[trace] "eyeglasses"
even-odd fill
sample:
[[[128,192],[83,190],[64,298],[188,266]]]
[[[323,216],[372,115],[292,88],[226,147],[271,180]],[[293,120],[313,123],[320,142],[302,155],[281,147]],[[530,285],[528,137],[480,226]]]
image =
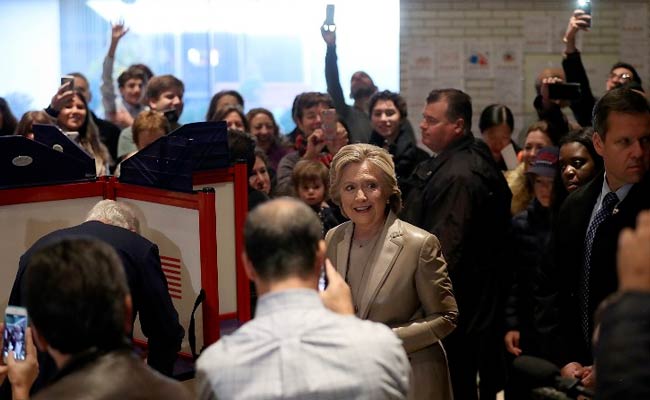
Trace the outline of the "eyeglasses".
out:
[[[631,74],[627,73],[615,74],[617,73],[611,72],[609,75],[609,79],[612,80],[617,79],[622,82],[626,82],[633,79],[631,78],[633,78]]]

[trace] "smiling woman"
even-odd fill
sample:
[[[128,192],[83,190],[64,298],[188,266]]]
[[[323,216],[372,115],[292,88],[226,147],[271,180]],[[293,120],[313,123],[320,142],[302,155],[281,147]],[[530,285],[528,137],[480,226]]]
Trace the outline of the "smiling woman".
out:
[[[369,144],[354,144],[343,147],[332,160],[330,175],[330,193],[333,200],[351,220],[330,230],[326,236],[328,258],[350,286],[356,315],[361,318],[383,323],[389,326],[402,341],[412,365],[412,378],[409,399],[448,399],[452,398],[446,356],[441,342],[455,327],[458,310],[447,271],[447,265],[442,255],[439,241],[435,236],[397,218],[396,214],[401,208],[401,193],[398,187],[391,155],[383,149]]]
[[[79,133],[73,139],[95,159],[96,173],[98,176],[105,175],[109,172],[109,167],[112,162],[110,155],[104,144],[100,142],[98,129],[88,109],[85,97],[78,91],[70,91],[63,85],[55,96],[51,105],[47,110],[58,110],[57,120],[56,123],[63,132],[70,133],[74,132]]]

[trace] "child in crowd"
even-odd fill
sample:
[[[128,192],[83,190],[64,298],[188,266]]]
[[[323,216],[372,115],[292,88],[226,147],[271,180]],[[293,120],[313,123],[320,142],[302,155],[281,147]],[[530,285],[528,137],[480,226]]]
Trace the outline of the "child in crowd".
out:
[[[129,153],[125,156],[123,161],[129,158],[135,154],[140,150],[147,146],[159,138],[166,135],[171,132],[171,127],[167,118],[160,112],[152,110],[148,110],[142,112],[136,117],[132,126],[133,139],[135,144],[136,144],[137,150]],[[119,177],[121,170],[121,162],[116,169],[114,175]]]
[[[292,174],[292,179],[295,195],[312,208],[320,217],[323,228],[323,238],[327,231],[341,223],[334,210],[327,201],[329,187],[329,170],[323,163],[313,160],[301,160],[296,165]]]

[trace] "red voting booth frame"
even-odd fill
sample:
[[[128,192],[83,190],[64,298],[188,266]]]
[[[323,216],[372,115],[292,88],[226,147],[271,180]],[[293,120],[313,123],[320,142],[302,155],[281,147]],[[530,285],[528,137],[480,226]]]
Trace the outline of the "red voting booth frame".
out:
[[[234,184],[235,237],[236,264],[237,312],[219,315],[219,306],[216,220],[215,205],[215,195],[213,190],[200,190],[193,193],[185,193],[121,183],[114,177],[102,177],[92,182],[87,182],[9,189],[2,190],[0,198],[0,206],[17,204],[97,197],[114,200],[121,199],[137,200],[195,210],[199,213],[201,285],[207,295],[202,305],[203,325],[203,340],[206,347],[220,338],[220,320],[237,319],[240,324],[250,320],[250,292],[249,281],[246,275],[239,255],[243,250],[243,228],[248,208],[248,185],[246,164],[237,164],[227,169],[194,173],[193,184],[198,185],[230,182]]]

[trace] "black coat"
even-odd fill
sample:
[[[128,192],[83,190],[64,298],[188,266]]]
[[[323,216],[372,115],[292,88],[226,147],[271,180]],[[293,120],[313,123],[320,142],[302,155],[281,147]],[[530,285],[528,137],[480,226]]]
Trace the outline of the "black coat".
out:
[[[624,294],[610,304],[603,313],[598,345],[596,347],[597,390],[598,398],[603,400],[642,399],[650,399],[650,294],[629,292]]]
[[[448,268],[459,310],[459,320],[454,335],[479,335],[502,327],[504,277],[507,271],[504,266],[505,249],[511,219],[510,214],[511,194],[503,174],[499,171],[487,146],[470,135],[465,135],[452,142],[444,152],[420,164],[409,179],[411,188],[404,208],[403,219],[436,235],[441,242],[443,255],[448,263]]]
[[[589,183],[572,193],[565,201],[561,208],[554,227],[549,257],[544,263],[536,293],[538,306],[542,307],[538,312],[543,316],[538,329],[548,334],[544,341],[544,348],[547,358],[562,366],[569,362],[576,361],[586,365],[592,364],[591,344],[586,342],[582,335],[580,306],[578,298],[580,287],[580,279],[584,258],[584,241],[595,203],[602,189],[604,174],[600,174]],[[616,253],[619,234],[624,227],[635,227],[637,214],[642,210],[650,208],[650,175],[633,186],[626,197],[615,209],[614,213],[599,226],[592,245],[590,284],[589,313],[593,316],[596,309],[602,300],[617,290],[618,284],[616,265]],[[593,320],[590,329],[593,333]]]
[[[406,130],[406,124],[400,123],[400,131],[396,139],[393,143],[389,144],[387,150],[392,155],[395,166],[395,170],[400,188],[403,186],[401,182],[410,177],[413,171],[418,164],[428,159],[429,155],[423,150],[418,147],[414,135]],[[383,148],[385,143],[385,138],[375,131],[373,131],[370,136],[369,143]]]
[[[534,280],[541,265],[542,259],[550,238],[551,228],[550,210],[542,206],[535,198],[525,210],[513,217],[511,237],[513,279],[506,304],[506,322],[505,326],[506,330],[518,330],[521,334],[521,346],[526,354],[536,353],[534,346],[537,338],[534,329],[534,298],[533,294]]]
[[[139,314],[142,331],[148,339],[148,365],[167,375],[171,375],[176,354],[179,350],[184,333],[183,327],[179,324],[177,312],[173,305],[168,291],[167,282],[162,270],[157,246],[143,237],[126,229],[96,221],[89,221],[73,227],[59,230],[51,233],[38,240],[20,259],[19,267],[9,300],[10,305],[25,305],[23,289],[25,273],[29,258],[37,250],[47,245],[66,238],[85,237],[102,240],[114,248],[122,261],[128,281],[133,303],[133,319]]]

